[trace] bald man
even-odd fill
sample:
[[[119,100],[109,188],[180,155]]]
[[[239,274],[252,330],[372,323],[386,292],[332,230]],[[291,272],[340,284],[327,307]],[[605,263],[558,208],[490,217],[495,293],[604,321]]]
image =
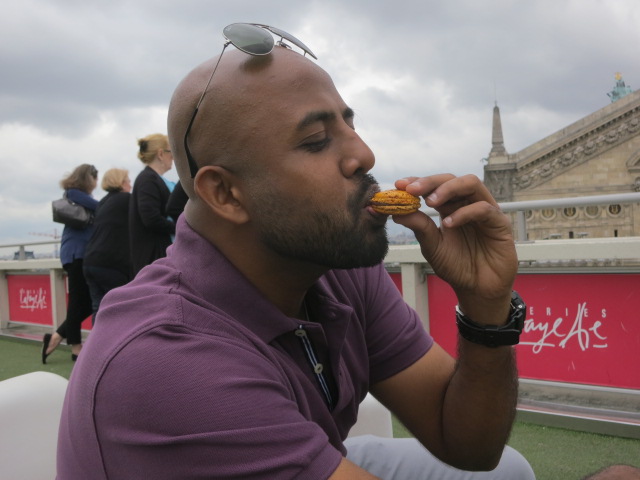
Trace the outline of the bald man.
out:
[[[368,202],[379,188],[370,173],[375,156],[355,131],[353,111],[340,96],[328,74],[312,61],[294,51],[276,46],[270,54],[258,57],[232,49],[223,54],[196,117],[193,113],[217,59],[197,67],[178,85],[170,105],[168,127],[176,166],[189,200],[177,226],[176,239],[166,257],[143,269],[131,283],[105,296],[95,326],[71,378],[60,430],[57,478],[250,479],[534,479],[529,463],[506,445],[515,414],[517,378],[513,347],[460,338],[457,361],[429,337],[415,311],[408,307],[382,265],[388,246],[385,228],[387,217],[374,212]],[[461,315],[481,328],[504,325],[514,316],[511,290],[518,266],[510,223],[477,177],[444,175],[398,179],[396,186],[420,197],[443,215],[440,228],[422,211],[393,219],[414,231],[427,262],[456,292]],[[358,406],[370,391],[404,423],[417,439],[346,438],[357,418]],[[191,169],[186,157],[185,142],[192,158]]]

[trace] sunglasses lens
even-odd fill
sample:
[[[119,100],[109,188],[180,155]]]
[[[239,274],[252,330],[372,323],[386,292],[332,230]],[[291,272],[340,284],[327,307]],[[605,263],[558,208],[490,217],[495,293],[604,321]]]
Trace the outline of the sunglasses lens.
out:
[[[237,48],[246,53],[253,55],[265,55],[271,52],[274,46],[274,41],[272,36],[263,29],[249,24],[236,23],[226,26],[223,31],[223,35]]]
[[[317,58],[305,44],[294,36],[289,33],[274,27],[264,25],[263,27],[269,30],[275,34],[292,43],[307,53],[316,60]]]

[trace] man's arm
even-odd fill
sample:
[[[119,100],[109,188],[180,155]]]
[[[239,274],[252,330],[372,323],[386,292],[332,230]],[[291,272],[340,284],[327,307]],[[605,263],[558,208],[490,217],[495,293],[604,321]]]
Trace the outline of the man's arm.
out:
[[[456,362],[437,344],[420,360],[402,372],[374,386],[372,391],[412,432],[432,453],[453,466],[471,470],[489,470],[497,465],[514,420],[517,395],[517,374],[513,348],[508,346],[491,348],[460,339],[458,357]],[[438,276],[449,283],[456,293],[461,310],[477,324],[502,325],[507,322],[512,287],[517,269],[517,259],[510,223],[484,185],[475,176],[455,177],[451,175],[406,179],[396,182],[396,187],[426,198],[427,205],[438,210],[442,219],[440,228],[422,211],[393,220],[413,230],[421,246],[421,251]],[[450,318],[439,321],[456,321],[452,310]]]
[[[499,350],[508,350],[507,354],[498,353],[492,354],[483,359],[476,355],[463,353],[457,364],[438,344],[434,344],[430,351],[416,363],[392,377],[372,387],[371,391],[384,405],[388,407],[430,452],[443,461],[459,469],[474,470],[491,470],[497,465],[509,435],[515,412],[515,403],[517,395],[517,378],[511,372],[515,370],[510,347],[500,347]],[[488,348],[470,344],[471,349]]]

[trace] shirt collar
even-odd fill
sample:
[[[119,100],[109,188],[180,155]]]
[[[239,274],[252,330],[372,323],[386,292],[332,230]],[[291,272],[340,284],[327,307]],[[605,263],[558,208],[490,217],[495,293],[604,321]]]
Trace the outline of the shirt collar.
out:
[[[212,244],[189,226],[182,214],[178,219],[175,242],[168,250],[167,255],[181,273],[183,285],[195,294],[194,301],[205,302],[207,308],[220,311],[252,331],[266,343],[270,343],[279,336],[294,330],[302,323],[308,323],[285,315],[258,291],[256,287]],[[353,311],[350,307],[337,301],[322,278],[310,290],[314,312],[313,321],[321,323],[341,324],[344,329]]]

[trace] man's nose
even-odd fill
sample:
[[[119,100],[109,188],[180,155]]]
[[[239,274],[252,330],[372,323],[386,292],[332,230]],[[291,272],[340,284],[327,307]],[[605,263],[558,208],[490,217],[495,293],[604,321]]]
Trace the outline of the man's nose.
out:
[[[348,138],[345,141],[344,150],[341,161],[341,169],[345,177],[349,178],[355,174],[361,172],[365,173],[372,169],[375,163],[375,157],[372,151],[368,146],[355,131],[351,131]]]

